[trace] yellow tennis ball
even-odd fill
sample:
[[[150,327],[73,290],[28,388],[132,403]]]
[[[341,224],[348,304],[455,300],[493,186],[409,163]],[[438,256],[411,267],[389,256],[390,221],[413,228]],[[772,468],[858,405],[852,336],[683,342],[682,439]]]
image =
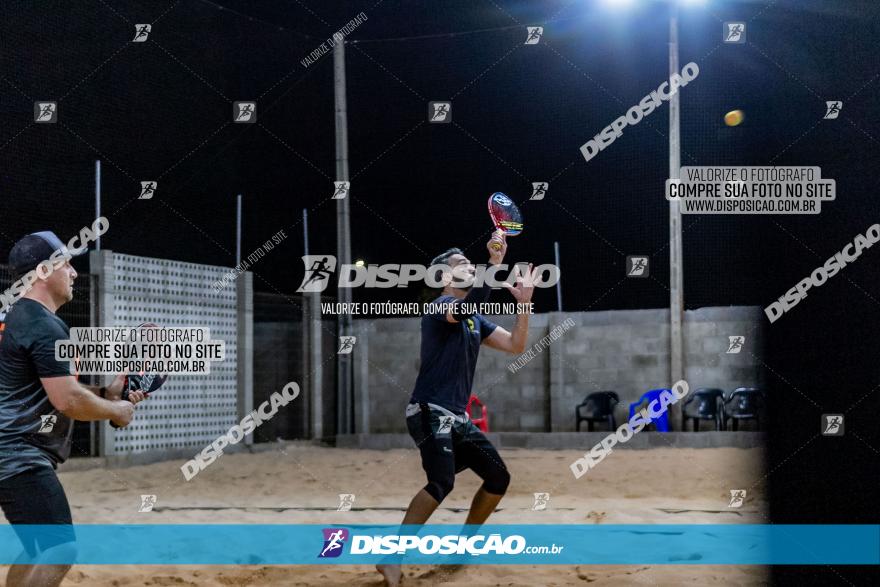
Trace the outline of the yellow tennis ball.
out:
[[[724,121],[726,125],[731,127],[736,126],[742,123],[744,119],[744,113],[740,110],[734,110],[727,113],[724,117]]]

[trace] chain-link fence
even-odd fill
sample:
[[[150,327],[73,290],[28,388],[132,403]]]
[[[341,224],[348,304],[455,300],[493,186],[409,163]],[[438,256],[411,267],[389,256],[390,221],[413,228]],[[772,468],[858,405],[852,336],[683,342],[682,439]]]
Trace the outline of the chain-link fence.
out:
[[[578,148],[668,78],[667,12],[661,4],[627,16],[625,52],[606,13],[574,4],[540,16],[544,28],[537,44],[525,44],[530,16],[500,5],[475,11],[470,2],[453,1],[429,17],[442,33],[401,37],[386,6],[321,6],[323,22],[344,24],[364,9],[368,18],[346,41],[352,255],[369,263],[425,263],[450,245],[483,262],[490,225],[484,203],[490,193],[503,190],[523,206],[527,229],[511,243],[511,259],[552,263],[554,240],[562,251],[564,309],[568,311],[668,307],[668,208],[662,185],[668,174],[668,108],[665,103],[587,163]],[[8,83],[0,91],[10,106],[0,116],[10,132],[1,155],[14,195],[5,204],[5,224],[0,229],[0,259],[21,230],[53,229],[64,239],[93,220],[94,159],[103,159],[103,205],[111,229],[103,238],[105,248],[140,255],[223,265],[234,264],[235,194],[244,193],[242,253],[247,254],[280,228],[292,237],[254,267],[256,291],[294,291],[302,274],[289,263],[301,255],[302,208],[309,208],[313,252],[336,252],[334,141],[332,55],[326,55],[306,67],[299,63],[335,30],[327,23],[327,35],[305,34],[292,24],[297,6],[224,7],[206,1],[180,3],[155,26],[146,43],[131,43],[140,8],[125,2],[111,10],[73,3],[56,12],[25,4],[7,8]],[[682,165],[747,164],[770,161],[783,165],[798,149],[786,149],[814,114],[806,105],[788,108],[790,97],[804,98],[799,82],[753,50],[747,66],[741,62],[743,47],[722,44],[716,13],[694,11],[681,15],[681,63],[698,62],[701,75],[681,91]],[[684,220],[685,307],[752,304],[777,296],[781,284],[769,284],[753,260],[767,250],[755,235],[779,232],[771,217],[689,216]],[[30,57],[26,71],[14,58],[33,45],[50,47],[61,38],[70,67],[50,67],[48,53]],[[256,124],[233,124],[231,103],[246,96],[257,101]],[[34,99],[58,100],[58,124],[33,125]],[[650,278],[624,281],[626,255],[650,257]],[[356,291],[362,301],[414,301],[417,294],[407,290]],[[451,102],[451,123],[434,124],[428,120],[428,103],[437,99]],[[747,121],[735,129],[724,126],[723,114],[734,107],[744,108]],[[535,296],[539,311],[555,309],[555,294],[550,289]],[[154,199],[137,201],[141,180],[156,180]],[[533,181],[549,183],[544,200],[530,200]],[[761,91],[769,78],[782,89],[770,98]],[[770,37],[767,53],[790,51]],[[754,130],[764,125],[773,126],[773,142]],[[782,222],[800,225],[807,220],[785,217]],[[820,152],[810,163],[827,163]],[[786,100],[780,104],[763,104],[758,100]],[[787,119],[773,118],[784,108]]]
[[[280,439],[302,439],[311,437],[310,420],[311,398],[308,391],[310,380],[316,374],[306,371],[309,334],[303,330],[303,319],[308,320],[308,303],[303,310],[304,297],[300,294],[254,293],[254,407],[258,406],[286,384],[294,380],[301,388],[300,400],[289,404],[285,410],[256,429],[254,433],[254,442],[265,442]],[[321,347],[319,354],[323,362],[320,366],[322,381],[322,418],[324,435],[332,436],[336,428],[336,370],[334,361],[325,359],[334,357],[337,347],[337,322],[330,316],[324,316],[320,323]],[[334,298],[324,297],[321,301],[330,302]]]

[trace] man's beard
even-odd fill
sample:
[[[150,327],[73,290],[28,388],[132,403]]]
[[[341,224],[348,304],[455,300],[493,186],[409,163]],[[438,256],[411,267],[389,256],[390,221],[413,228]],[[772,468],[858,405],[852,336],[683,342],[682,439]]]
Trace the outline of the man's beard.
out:
[[[73,283],[69,283],[65,288],[63,294],[63,299],[67,302],[71,301],[74,297],[73,290]]]

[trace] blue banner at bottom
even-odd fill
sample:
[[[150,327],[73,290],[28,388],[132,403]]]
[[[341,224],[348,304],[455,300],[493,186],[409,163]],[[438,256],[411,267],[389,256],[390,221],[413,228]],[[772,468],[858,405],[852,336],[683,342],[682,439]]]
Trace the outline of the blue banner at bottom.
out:
[[[359,564],[391,563],[412,564],[533,564],[590,565],[619,564],[820,565],[880,565],[880,525],[547,525],[487,525],[483,526],[439,525],[411,526],[389,525],[374,526],[276,525],[138,525],[0,526],[0,564],[157,564],[176,565],[199,564],[238,565]]]

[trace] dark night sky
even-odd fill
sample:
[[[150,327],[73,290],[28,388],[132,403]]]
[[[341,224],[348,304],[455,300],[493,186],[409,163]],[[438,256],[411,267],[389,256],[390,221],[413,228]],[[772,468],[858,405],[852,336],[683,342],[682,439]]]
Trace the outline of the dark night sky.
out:
[[[667,307],[668,301],[668,206],[662,195],[668,172],[668,106],[662,106],[588,163],[577,148],[659,85],[667,75],[667,19],[661,3],[650,2],[627,13],[609,14],[596,2],[483,0],[350,2],[278,2],[193,0],[150,2],[85,0],[76,3],[7,1],[0,4],[0,173],[0,258],[21,234],[50,227],[65,239],[93,219],[93,160],[104,160],[104,208],[112,224],[103,246],[122,252],[231,266],[234,262],[234,195],[245,192],[245,255],[282,228],[290,238],[254,266],[257,290],[293,292],[302,278],[301,209],[309,208],[313,252],[335,252],[335,204],[329,200],[334,172],[332,56],[304,69],[299,61],[362,10],[369,18],[350,36],[347,50],[353,255],[373,263],[423,263],[448,246],[461,245],[477,261],[490,231],[484,200],[492,191],[504,191],[520,202],[529,197],[530,181],[552,180],[547,199],[523,205],[527,230],[511,242],[511,260],[552,261],[552,241],[561,242],[565,310]],[[696,60],[702,73],[682,91],[682,163],[694,165],[812,165],[837,182],[837,201],[826,204],[818,216],[685,216],[685,306],[769,304],[880,217],[877,197],[880,9],[876,1],[727,1],[686,10],[681,16],[681,64]],[[798,393],[830,412],[857,404],[866,429],[877,410],[878,253],[871,249],[768,330],[768,372],[781,412],[818,421],[817,413]],[[650,254],[652,279],[622,280],[627,254]],[[60,123],[52,126],[31,123],[34,100],[59,100]],[[232,100],[258,100],[258,125],[231,125]],[[453,125],[426,124],[428,100],[453,101]],[[746,45],[720,45],[724,20],[747,21]],[[877,456],[851,437],[846,465],[861,470]],[[152,201],[136,201],[140,180],[159,180],[159,193]],[[811,429],[783,439],[778,452],[784,457],[814,433]],[[824,100],[844,100],[841,118],[823,122]],[[546,27],[541,44],[524,47],[526,24]],[[735,129],[722,125],[725,111],[742,108],[747,120]],[[131,43],[135,23],[154,23],[149,42]],[[538,310],[555,309],[552,291],[537,295]],[[849,503],[876,505],[853,489]],[[412,291],[394,291],[394,300],[411,301]],[[391,41],[369,40],[428,35],[432,38]]]
[[[335,251],[335,204],[327,199],[334,174],[332,55],[305,69],[299,61],[362,10],[369,18],[351,35],[348,53],[353,255],[373,263],[423,262],[450,245],[463,246],[478,261],[489,227],[483,200],[498,189],[523,202],[533,181],[553,179],[547,200],[524,204],[527,230],[510,245],[516,260],[551,261],[554,238],[562,244],[566,309],[614,309],[666,306],[668,273],[667,210],[661,189],[667,174],[668,108],[664,105],[587,164],[577,148],[665,79],[667,30],[665,13],[656,5],[616,15],[591,2],[438,2],[324,3],[307,10],[297,2],[228,2],[225,9],[205,0],[179,2],[123,3],[4,3],[2,113],[2,257],[19,234],[46,227],[66,236],[93,219],[93,158],[104,159],[104,208],[112,222],[103,246],[119,251],[225,265],[234,264],[234,194],[245,192],[245,254],[283,228],[291,238],[255,266],[257,289],[291,291],[301,281],[301,209],[310,208],[314,251]],[[682,94],[682,164],[815,164],[837,181],[840,198],[815,217],[685,216],[686,307],[767,303],[791,286],[815,260],[852,236],[877,207],[867,187],[876,170],[876,47],[877,20],[868,18],[869,3],[778,3],[762,12],[763,3],[716,3],[682,13],[681,64],[696,60],[702,73]],[[651,254],[653,279],[619,284],[626,254]],[[40,126],[29,123],[33,99],[60,99],[60,125]],[[748,20],[748,45],[719,45],[722,19]],[[231,100],[258,99],[258,125],[232,125]],[[453,125],[426,124],[427,100],[453,98]],[[836,123],[819,121],[825,100],[853,96]],[[545,23],[545,44],[524,47],[521,24]],[[140,180],[159,178],[160,190],[155,200],[133,202]],[[139,22],[155,22],[150,41],[141,45],[128,42]],[[735,107],[746,111],[746,123],[736,128],[723,127],[722,114]],[[498,30],[423,39],[369,42],[374,39],[432,35],[484,29]],[[549,292],[538,300],[547,308],[553,299]]]

